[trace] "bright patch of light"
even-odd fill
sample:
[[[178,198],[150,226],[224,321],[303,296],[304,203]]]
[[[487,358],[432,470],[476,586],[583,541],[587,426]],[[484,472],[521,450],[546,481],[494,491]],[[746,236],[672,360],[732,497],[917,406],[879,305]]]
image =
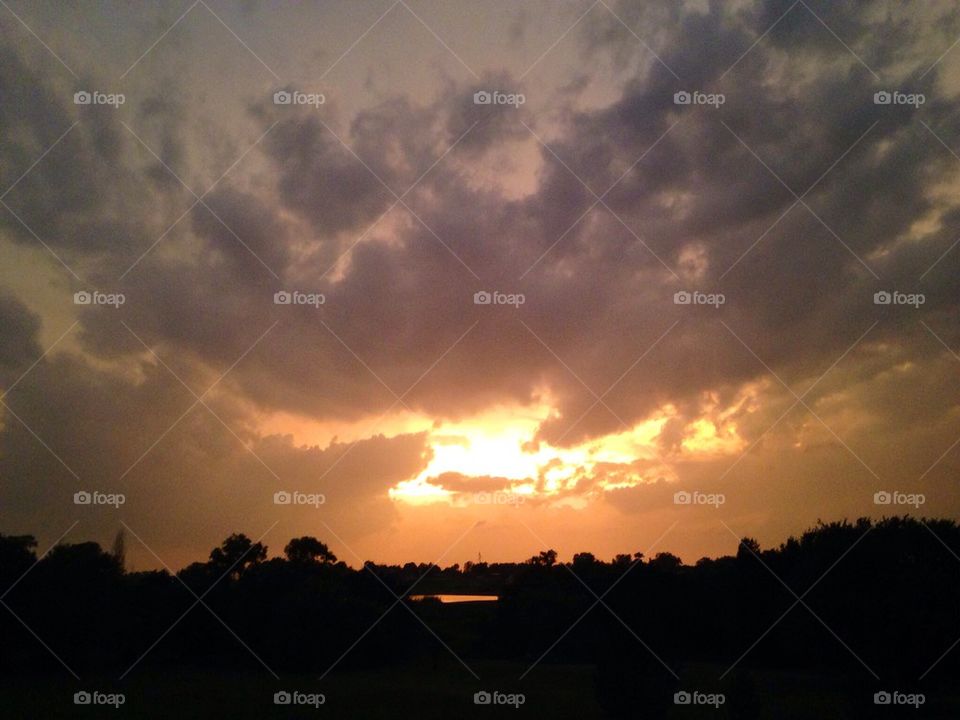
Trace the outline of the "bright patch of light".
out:
[[[678,411],[672,404],[663,406],[649,417],[630,428],[589,440],[571,448],[558,448],[543,442],[535,445],[533,441],[542,422],[557,413],[545,399],[538,405],[526,407],[501,407],[466,420],[435,425],[428,430],[428,442],[433,456],[425,469],[414,479],[402,482],[390,490],[390,498],[413,504],[441,502],[455,504],[469,493],[461,488],[454,491],[443,488],[440,476],[450,473],[468,478],[502,478],[503,492],[552,500],[557,503],[573,507],[589,502],[589,497],[605,491],[628,488],[661,480],[674,481],[678,479],[668,450],[661,446],[660,436],[669,421],[678,416]],[[736,418],[754,409],[756,388],[746,388],[732,405],[723,406],[716,395],[705,393],[700,404],[700,416],[685,425],[680,450],[687,461],[740,452],[745,445],[737,432]],[[589,479],[589,491],[578,492],[578,483]]]

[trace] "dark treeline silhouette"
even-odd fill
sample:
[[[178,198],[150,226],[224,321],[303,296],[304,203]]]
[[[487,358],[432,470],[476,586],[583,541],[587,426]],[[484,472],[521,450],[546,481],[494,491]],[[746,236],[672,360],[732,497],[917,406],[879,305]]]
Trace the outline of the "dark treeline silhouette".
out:
[[[831,681],[854,683],[866,698],[876,688],[922,688],[935,696],[960,670],[960,651],[946,654],[933,670],[920,679],[960,635],[960,527],[952,520],[887,519],[822,524],[766,551],[746,537],[735,555],[685,565],[670,553],[619,555],[605,562],[584,551],[565,564],[549,549],[522,563],[469,563],[443,568],[423,564],[346,566],[323,542],[307,536],[289,541],[282,557],[268,559],[267,547],[240,534],[230,536],[203,561],[191,564],[173,575],[165,571],[126,571],[122,535],[109,553],[93,542],[58,545],[38,561],[34,537],[0,535],[0,588],[9,591],[3,602],[71,665],[88,672],[119,676],[142,658],[135,671],[147,673],[168,667],[224,670],[257,666],[245,643],[278,672],[323,673],[338,659],[338,672],[437,663],[447,650],[404,609],[390,607],[405,601],[459,656],[494,661],[513,661],[522,670],[536,661],[594,666],[596,697],[607,714],[626,717],[642,698],[647,717],[659,717],[654,697],[667,704],[693,671],[706,692],[712,683],[730,697],[729,717],[756,718],[757,690],[750,684],[753,671],[813,674]],[[63,673],[57,661],[11,613],[0,614],[0,671],[4,673]],[[402,599],[412,586],[414,593],[494,593],[501,601],[465,607]]]

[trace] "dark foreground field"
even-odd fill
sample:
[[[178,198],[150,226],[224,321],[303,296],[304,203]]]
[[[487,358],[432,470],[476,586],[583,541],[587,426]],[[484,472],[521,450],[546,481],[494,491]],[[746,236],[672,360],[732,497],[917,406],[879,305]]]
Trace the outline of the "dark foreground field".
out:
[[[895,519],[821,525],[770,550],[745,537],[736,556],[684,564],[670,553],[621,555],[606,563],[585,552],[564,563],[549,549],[523,563],[437,567],[425,565],[347,567],[320,541],[303,537],[289,543],[282,558],[267,559],[267,548],[238,534],[180,573],[125,571],[121,541],[111,554],[92,543],[59,546],[37,559],[30,537],[0,537],[0,574],[7,591],[0,620],[0,708],[1,718],[287,718],[490,718],[494,717],[779,720],[867,720],[879,717],[960,719],[960,653],[960,530],[952,520]],[[499,601],[444,604],[433,598],[408,600],[411,593],[496,594]],[[74,703],[75,693],[90,693],[91,703]]]
[[[264,672],[246,671],[226,675],[200,672],[173,672],[161,675],[146,674],[119,685],[108,678],[91,678],[81,685],[61,678],[5,678],[2,696],[2,718],[133,718],[146,720],[208,718],[319,718],[387,720],[402,718],[437,720],[452,718],[555,718],[559,720],[585,720],[609,718],[596,699],[596,669],[592,666],[546,664],[519,683],[516,678],[527,668],[517,663],[478,662],[473,666],[484,681],[477,682],[456,663],[443,661],[437,666],[414,666],[402,669],[338,673],[321,682],[314,676],[285,675],[279,683]],[[691,718],[779,720],[856,720],[876,718],[934,718],[941,720],[960,719],[960,692],[945,693],[919,709],[877,707],[835,677],[751,670],[738,676],[738,681],[751,687],[750,698],[727,697],[727,704],[718,708],[667,705],[660,714],[651,714],[641,702],[626,717],[676,719]],[[99,687],[125,693],[125,704],[118,709],[74,706],[71,695],[80,687]],[[473,694],[487,687],[525,693],[525,703],[521,707],[474,705]],[[317,708],[278,706],[273,703],[274,692],[295,688],[307,693],[323,693],[326,702]],[[695,685],[706,685],[723,669],[717,666],[690,667],[682,676]]]

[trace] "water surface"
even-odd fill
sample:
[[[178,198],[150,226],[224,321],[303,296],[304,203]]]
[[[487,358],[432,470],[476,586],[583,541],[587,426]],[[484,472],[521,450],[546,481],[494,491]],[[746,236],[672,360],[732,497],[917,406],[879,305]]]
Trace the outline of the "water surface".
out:
[[[497,601],[499,596],[493,595],[477,595],[455,594],[430,594],[426,595],[410,595],[407,599],[418,601],[430,598],[436,599],[445,604],[467,602],[484,602]]]

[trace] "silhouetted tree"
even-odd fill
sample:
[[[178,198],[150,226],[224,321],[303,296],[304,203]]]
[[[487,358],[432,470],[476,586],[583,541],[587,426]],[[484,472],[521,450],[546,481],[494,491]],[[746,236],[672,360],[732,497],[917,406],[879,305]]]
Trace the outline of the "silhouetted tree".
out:
[[[125,533],[123,529],[120,529],[115,536],[111,553],[116,560],[121,569],[125,569]]]
[[[0,533],[0,571],[19,574],[23,572],[34,563],[36,559],[34,551],[37,545],[36,539],[32,535],[6,536]]]
[[[737,552],[737,560],[755,560],[754,556],[759,557],[761,553],[759,544],[754,538],[744,537],[739,544]]]
[[[329,550],[326,544],[309,535],[291,540],[284,549],[284,553],[289,562],[304,563],[337,563],[337,558],[333,552]]]
[[[531,558],[529,562],[534,565],[549,567],[553,566],[557,560],[557,552],[552,549],[545,551],[541,551],[538,555]]]
[[[595,557],[592,553],[586,552],[573,554],[572,566],[575,571],[587,571],[594,567],[597,562]]]
[[[660,552],[649,563],[649,567],[663,571],[669,571],[674,570],[682,566],[682,562],[680,558],[668,552]]]
[[[267,552],[267,547],[258,542],[254,544],[245,534],[231,534],[219,547],[212,550],[209,557],[212,565],[224,572],[229,569],[231,577],[238,578],[249,568],[264,560]]]

